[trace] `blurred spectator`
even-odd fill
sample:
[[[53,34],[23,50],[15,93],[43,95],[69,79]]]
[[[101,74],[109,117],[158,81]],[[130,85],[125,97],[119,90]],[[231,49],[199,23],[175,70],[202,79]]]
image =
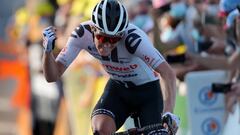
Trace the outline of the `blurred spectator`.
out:
[[[53,15],[55,9],[47,2],[40,2],[37,4],[32,1],[30,3],[26,3],[27,5],[23,8],[16,13],[18,13],[15,19],[19,21],[21,25],[18,33],[21,35],[22,42],[28,47],[28,57],[30,73],[31,83],[31,99],[32,123],[32,134],[35,135],[41,134],[48,135],[52,135],[54,132],[55,123],[58,112],[58,108],[61,97],[63,96],[62,87],[61,85],[56,85],[56,83],[48,84],[44,78],[43,80],[43,75],[41,71],[41,62],[42,49],[40,44],[42,39],[41,38],[41,32],[42,28],[51,25],[51,19]]]
[[[193,31],[195,30],[194,26],[194,22],[198,21],[199,23],[199,14],[196,8],[195,7],[195,3],[188,3],[188,6],[187,5],[184,1],[176,0],[171,3],[170,8],[169,15],[170,15],[169,19],[171,19],[171,23],[172,31],[170,35],[171,35],[167,41],[163,42],[160,37],[160,30],[162,33],[162,29],[159,29],[159,19],[161,20],[163,15],[156,13],[160,11],[153,10],[152,14],[153,14],[154,23],[153,36],[154,43],[157,48],[166,55],[167,55],[167,51],[174,49],[178,46],[182,45],[186,45],[186,50],[190,52],[196,52],[195,49],[195,44],[196,40],[194,39],[194,35],[192,35]],[[191,61],[185,61],[184,63],[178,64],[172,64],[176,73],[178,78],[183,82],[184,78],[185,74],[191,71],[204,69],[203,68],[190,62]]]
[[[55,14],[54,23],[54,25],[60,29],[60,30],[63,29],[63,31],[66,27],[68,22],[67,22],[70,16],[70,11],[72,7],[72,0],[68,0],[64,1],[57,3],[59,4],[59,8],[57,10]]]
[[[217,44],[210,48],[210,52],[211,50],[211,49],[218,45],[224,47],[224,49],[219,54],[223,56],[221,57],[218,55],[212,55],[208,53],[205,52],[201,55],[191,54],[187,55],[195,61],[209,67],[210,68],[212,68],[217,69],[215,68],[222,69],[234,69],[238,68],[238,48],[239,40],[238,42],[239,35],[236,30],[238,25],[235,21],[239,19],[238,18],[236,14],[233,18],[231,27],[229,27],[224,31],[222,32],[223,40],[215,39]],[[216,64],[207,64],[206,59],[210,60]],[[233,14],[229,14],[230,17]],[[235,10],[231,11],[234,12],[235,12]],[[209,51],[208,49],[207,52]],[[224,34],[225,33],[227,34]]]
[[[169,0],[152,0],[152,2],[153,8],[158,9],[162,7],[171,1]]]
[[[151,29],[152,31],[153,25],[153,21],[150,15],[149,14],[149,8],[151,8],[151,1],[149,0],[139,0],[141,1],[137,2],[137,11],[134,11],[137,13],[135,13],[133,18],[131,18],[130,22],[134,24],[144,31],[144,32],[149,33]],[[131,8],[133,8],[132,6]]]
[[[239,64],[240,58],[240,48],[239,46],[240,42],[239,25],[240,27],[239,20],[239,8],[240,0],[234,0],[236,1],[231,0],[225,1],[227,0],[221,0],[219,6],[220,4],[220,9],[222,14],[224,12],[226,16],[227,14],[225,28],[229,30],[230,29],[232,29],[232,33],[229,34],[228,40],[232,39],[233,40],[234,40],[235,47],[233,50],[235,51],[228,57],[227,61],[227,65],[228,65],[232,68],[237,70],[237,73],[235,77],[235,81],[233,78],[232,83],[231,90],[230,92],[226,94],[226,108],[229,113],[232,113],[237,110],[232,109],[237,105],[237,102],[239,106],[240,88],[240,82],[239,84],[240,78],[239,74],[240,66],[240,62]],[[238,119],[238,122],[240,122],[240,119]]]
[[[30,93],[30,89],[28,69],[27,52],[25,47],[20,40],[19,24],[16,23],[15,15],[13,15],[8,22],[7,27],[6,25],[5,32],[6,40],[1,42],[0,43],[0,94],[1,106],[0,115],[1,113],[0,123],[2,123],[0,126],[0,134],[8,134],[31,135],[30,115],[29,108]]]
[[[240,36],[237,29],[239,28],[239,15],[237,10],[235,9],[238,2],[239,1],[223,0],[220,3],[220,12],[223,18],[224,16],[222,15],[227,15],[226,18],[226,22],[225,22],[228,26],[229,27],[224,27],[226,31],[223,32],[227,34],[226,35],[222,34],[224,35],[224,39],[222,40],[217,39],[217,40],[216,44],[211,47],[210,49],[217,45],[220,46],[224,47],[223,51],[221,53],[215,54],[210,53],[206,51],[199,54],[195,54],[189,53],[188,56],[193,61],[199,64],[206,66],[211,69],[221,69],[228,70],[231,72],[232,76],[228,82],[233,83],[230,92],[226,94],[226,108],[227,112],[233,113],[233,106],[236,105],[237,101],[239,101],[239,90],[240,92],[239,85],[239,72],[240,62],[239,64],[240,59],[239,38]],[[227,14],[223,14],[224,11]],[[222,26],[223,27],[224,23]]]
[[[1,5],[2,5],[0,9],[0,15],[1,19],[0,24],[0,42],[2,41],[6,41],[7,35],[5,33],[5,29],[8,24],[9,18],[10,17],[15,13],[17,9],[23,5],[26,0],[20,0],[12,2],[10,2],[7,0],[1,0]]]
[[[218,52],[222,50],[224,45],[219,46],[218,43],[223,41],[218,40],[224,37],[224,32],[221,25],[220,19],[216,17],[219,10],[217,2],[219,0],[212,0],[207,2],[203,2],[198,0],[187,0],[186,2],[179,0],[173,0],[171,4],[169,13],[165,13],[165,16],[161,15],[160,16],[156,14],[156,10],[152,12],[154,20],[155,27],[153,30],[153,39],[157,48],[162,51],[166,55],[176,55],[176,52],[170,51],[168,50],[172,50],[179,46],[184,45],[183,48],[186,48],[186,52],[193,53],[191,54],[196,54],[202,51],[201,49],[208,49],[214,53]],[[186,57],[184,62],[178,63],[173,63],[172,65],[174,68],[176,73],[179,80],[183,81],[186,73],[193,71],[204,70],[208,69],[206,66],[198,64],[192,61]],[[168,17],[168,28],[161,26],[160,22]],[[169,36],[167,40],[156,35],[165,36],[166,32]],[[166,14],[170,14],[167,16],[166,18]],[[183,51],[179,53],[184,53]],[[212,48],[209,47],[212,46]]]

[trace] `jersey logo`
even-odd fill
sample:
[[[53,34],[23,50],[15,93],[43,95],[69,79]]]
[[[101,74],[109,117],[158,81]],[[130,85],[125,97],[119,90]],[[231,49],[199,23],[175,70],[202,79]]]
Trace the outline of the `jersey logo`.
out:
[[[76,38],[77,38],[77,35],[74,35],[72,32],[71,37]]]
[[[91,30],[90,25],[83,25],[82,27],[81,23],[79,26],[74,29],[74,31],[75,31],[77,35],[73,34],[72,32],[71,37],[76,38],[77,38],[77,36],[80,38],[84,35],[84,28],[90,32],[91,32]]]
[[[106,61],[110,61],[111,60],[113,62],[119,63],[118,54],[117,47],[113,49],[109,58],[109,56],[101,56],[102,58],[102,60]]]
[[[106,61],[110,61],[110,58],[107,56],[101,56],[102,58],[102,60]]]
[[[82,25],[78,25],[80,26],[76,27],[74,31],[77,33],[78,37],[82,37],[84,34],[84,29]]]
[[[92,33],[90,25],[84,25],[84,28],[87,30],[91,33]]]
[[[128,32],[129,35],[127,37],[125,41],[125,44],[128,51],[132,54],[134,54],[137,48],[141,42],[142,40],[140,36],[138,34],[134,33],[133,32],[137,29],[130,29]]]
[[[118,63],[119,62],[118,57],[117,47],[113,49],[111,53],[111,58],[112,62],[117,62]]]

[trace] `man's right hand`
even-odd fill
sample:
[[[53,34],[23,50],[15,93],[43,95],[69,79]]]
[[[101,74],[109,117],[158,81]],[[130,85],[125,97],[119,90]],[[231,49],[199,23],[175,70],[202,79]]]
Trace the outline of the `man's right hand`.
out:
[[[171,135],[175,135],[180,125],[180,118],[176,115],[172,113],[168,112],[167,112],[163,114],[162,118],[164,125],[164,127],[169,129],[171,131]]]
[[[48,26],[50,27],[45,28],[42,33],[43,35],[43,43],[44,51],[46,52],[50,52],[54,49],[55,43],[56,38],[57,40],[56,33],[56,28],[52,26]]]

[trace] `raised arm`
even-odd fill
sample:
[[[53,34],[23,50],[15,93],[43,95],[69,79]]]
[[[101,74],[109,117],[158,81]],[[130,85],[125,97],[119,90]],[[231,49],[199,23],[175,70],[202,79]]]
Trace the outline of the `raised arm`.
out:
[[[66,68],[62,63],[55,61],[55,57],[54,57],[52,52],[44,52],[42,62],[43,60],[43,72],[45,77],[48,82],[53,82],[58,80],[62,75],[66,69]]]
[[[43,44],[44,50],[42,62],[43,62],[43,72],[45,77],[48,82],[53,82],[58,80],[66,69],[66,67],[62,64],[60,62],[56,62],[52,50],[54,49],[55,41],[57,37],[56,36],[56,29],[53,27],[51,26],[45,29],[44,28],[43,35]]]

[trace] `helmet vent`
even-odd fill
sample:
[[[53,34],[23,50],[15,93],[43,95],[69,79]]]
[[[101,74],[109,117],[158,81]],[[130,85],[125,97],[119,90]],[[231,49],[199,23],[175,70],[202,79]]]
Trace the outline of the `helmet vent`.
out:
[[[127,20],[126,21],[127,16],[126,15],[126,11],[124,9],[123,20],[122,22],[126,22]],[[122,23],[119,29],[119,31],[122,31],[126,23]],[[122,7],[124,8],[123,5]]]
[[[114,31],[117,26],[118,22],[119,22],[120,14],[120,7],[117,1],[113,0],[113,2],[112,0],[110,5],[110,1],[108,4],[107,2],[106,10],[106,14],[107,24],[109,31]]]

